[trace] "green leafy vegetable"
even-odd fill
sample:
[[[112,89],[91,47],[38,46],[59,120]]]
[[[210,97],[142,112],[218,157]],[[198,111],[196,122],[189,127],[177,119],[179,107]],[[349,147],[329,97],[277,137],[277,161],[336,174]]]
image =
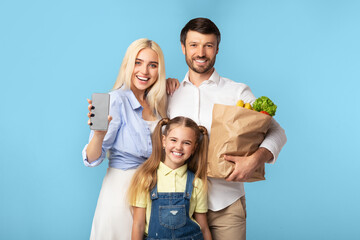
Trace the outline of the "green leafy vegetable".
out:
[[[276,106],[268,97],[264,96],[261,97],[257,99],[256,100],[253,105],[253,109],[259,112],[262,111],[266,111],[270,116],[274,116],[277,108],[277,104]]]

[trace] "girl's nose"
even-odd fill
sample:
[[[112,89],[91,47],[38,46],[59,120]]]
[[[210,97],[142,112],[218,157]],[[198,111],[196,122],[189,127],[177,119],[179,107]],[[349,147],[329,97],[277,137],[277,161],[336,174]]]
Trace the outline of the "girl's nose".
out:
[[[181,150],[182,148],[182,143],[178,142],[176,145],[176,149],[177,149]]]

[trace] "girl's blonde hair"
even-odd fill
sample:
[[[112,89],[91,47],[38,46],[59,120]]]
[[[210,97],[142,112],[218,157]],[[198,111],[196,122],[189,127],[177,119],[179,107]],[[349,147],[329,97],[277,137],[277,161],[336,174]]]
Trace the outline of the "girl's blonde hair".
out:
[[[166,106],[167,102],[166,85],[165,66],[163,53],[161,49],[157,43],[151,40],[144,38],[137,40],[130,44],[126,52],[124,57],[115,83],[113,87],[113,91],[122,87],[126,89],[130,89],[131,85],[132,77],[136,59],[137,56],[140,51],[146,48],[149,48],[156,52],[158,57],[158,79],[150,88],[146,90],[146,99],[155,116],[166,117]]]
[[[206,191],[207,187],[207,155],[209,138],[208,137],[207,129],[203,126],[199,126],[191,119],[184,117],[177,117],[170,120],[167,118],[160,120],[156,127],[152,136],[152,154],[136,171],[131,181],[129,189],[129,200],[130,204],[135,204],[137,196],[150,191],[155,185],[157,181],[157,169],[161,161],[164,162],[165,158],[165,151],[162,146],[162,135],[166,136],[174,127],[182,126],[191,128],[195,132],[196,140],[195,150],[192,156],[187,161],[188,169],[195,173],[195,179],[200,178]],[[162,128],[165,124],[166,126],[162,134]]]

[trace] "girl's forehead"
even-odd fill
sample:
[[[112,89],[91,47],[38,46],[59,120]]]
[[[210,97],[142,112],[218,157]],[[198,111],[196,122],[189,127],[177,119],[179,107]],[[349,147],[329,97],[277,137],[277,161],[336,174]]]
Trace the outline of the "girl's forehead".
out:
[[[167,132],[167,135],[180,134],[178,133],[185,134],[190,134],[195,136],[196,134],[194,129],[190,127],[187,127],[183,125],[177,124],[172,124]]]

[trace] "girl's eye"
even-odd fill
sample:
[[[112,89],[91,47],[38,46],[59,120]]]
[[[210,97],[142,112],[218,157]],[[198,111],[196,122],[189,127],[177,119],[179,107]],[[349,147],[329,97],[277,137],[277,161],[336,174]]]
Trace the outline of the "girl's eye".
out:
[[[136,61],[135,64],[136,65],[140,65],[142,63],[140,61]]]
[[[191,145],[191,143],[189,142],[185,142],[186,145]]]
[[[157,65],[155,64],[150,64],[150,67],[153,68],[157,68]]]
[[[174,139],[170,139],[170,141],[175,142],[177,141]]]

